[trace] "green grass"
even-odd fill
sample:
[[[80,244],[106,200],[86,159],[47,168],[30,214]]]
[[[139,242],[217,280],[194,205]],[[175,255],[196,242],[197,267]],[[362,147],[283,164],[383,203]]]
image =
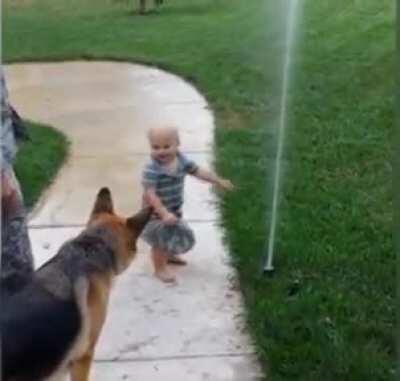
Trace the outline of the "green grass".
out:
[[[15,166],[16,174],[20,182],[23,192],[25,205],[29,210],[33,207],[43,191],[51,182],[66,157],[68,148],[68,143],[65,137],[60,132],[50,127],[26,121],[30,139],[22,144],[19,149]]]
[[[166,4],[159,12],[143,17],[131,12],[132,3],[107,0],[26,0],[18,2],[5,1],[3,21],[4,57],[9,62],[32,60],[101,59],[105,58],[149,63],[163,67],[190,79],[207,97],[216,114],[216,164],[220,172],[229,177],[238,185],[238,191],[221,199],[224,226],[233,261],[239,271],[241,285],[247,306],[249,327],[255,339],[259,356],[269,375],[268,380],[385,381],[394,378],[395,258],[391,240],[391,213],[392,209],[390,143],[393,132],[394,4],[388,0],[347,0],[323,1],[305,0],[295,58],[285,162],[285,179],[281,197],[275,266],[277,270],[272,279],[261,276],[260,269],[267,237],[276,125],[280,95],[283,45],[280,2],[257,0],[166,0]]]

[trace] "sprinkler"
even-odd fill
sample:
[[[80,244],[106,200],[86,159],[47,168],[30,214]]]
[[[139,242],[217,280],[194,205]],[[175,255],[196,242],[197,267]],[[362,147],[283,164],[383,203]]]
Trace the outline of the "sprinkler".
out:
[[[273,275],[272,274],[275,270],[274,266],[273,266],[272,262],[267,261],[266,265],[264,267],[263,271],[265,274],[269,274]]]
[[[277,135],[277,148],[273,186],[273,194],[272,205],[271,222],[268,243],[267,257],[264,263],[263,273],[270,274],[274,272],[273,262],[274,246],[276,231],[278,208],[278,201],[280,190],[282,158],[284,144],[285,132],[287,125],[287,116],[288,96],[290,80],[291,58],[293,45],[295,38],[295,27],[298,11],[298,5],[301,0],[288,0],[288,7],[286,26],[286,45],[284,57],[282,92],[279,121]]]

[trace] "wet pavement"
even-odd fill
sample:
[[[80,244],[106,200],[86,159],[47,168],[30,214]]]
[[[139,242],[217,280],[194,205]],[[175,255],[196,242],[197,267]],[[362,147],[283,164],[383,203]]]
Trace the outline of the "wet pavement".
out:
[[[12,102],[24,118],[48,124],[62,131],[71,141],[70,156],[51,187],[47,190],[30,217],[29,228],[37,267],[52,256],[64,241],[75,236],[83,227],[89,215],[97,191],[104,185],[112,190],[116,211],[128,216],[140,208],[141,196],[140,176],[143,166],[148,159],[147,128],[159,125],[175,125],[179,129],[182,143],[181,150],[201,165],[212,169],[213,132],[214,120],[206,101],[193,87],[178,77],[155,68],[123,63],[97,62],[72,62],[68,63],[17,64],[6,67],[6,76]],[[178,280],[176,285],[168,286],[153,278],[148,246],[140,241],[137,258],[128,270],[119,277],[112,292],[109,313],[97,349],[92,379],[102,381],[120,380],[167,381],[179,379],[187,381],[246,381],[259,380],[261,376],[252,345],[245,329],[241,296],[237,290],[234,272],[229,264],[229,256],[222,242],[216,198],[210,186],[190,177],[186,182],[184,214],[195,231],[198,244],[186,257],[190,265],[175,269]]]

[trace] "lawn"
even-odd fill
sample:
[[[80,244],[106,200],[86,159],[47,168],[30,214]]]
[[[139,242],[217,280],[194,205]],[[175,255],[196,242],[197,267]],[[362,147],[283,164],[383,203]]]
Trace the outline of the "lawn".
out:
[[[20,180],[24,198],[25,206],[29,209],[33,208],[43,191],[50,183],[65,159],[67,155],[68,147],[68,143],[65,137],[53,128],[26,121],[27,128],[29,135],[29,140],[22,143],[18,152],[15,169],[17,175]]]
[[[269,375],[267,380],[384,381],[394,379],[395,357],[395,256],[391,238],[392,209],[390,143],[393,134],[394,52],[394,2],[387,0],[344,0],[326,1],[304,0],[298,35],[290,97],[284,179],[281,197],[277,235],[275,272],[272,277],[263,276],[260,270],[266,245],[271,204],[272,168],[275,149],[275,133],[281,90],[283,43],[282,10],[277,1],[257,0],[167,0],[160,11],[141,16],[132,12],[133,3],[120,0],[5,0],[3,4],[3,45],[5,61],[88,59],[110,59],[140,62],[157,65],[187,78],[207,97],[216,115],[216,165],[220,172],[233,179],[239,188],[236,192],[221,199],[223,222],[233,262],[239,271],[241,285],[247,306],[249,327],[255,341],[260,359]]]

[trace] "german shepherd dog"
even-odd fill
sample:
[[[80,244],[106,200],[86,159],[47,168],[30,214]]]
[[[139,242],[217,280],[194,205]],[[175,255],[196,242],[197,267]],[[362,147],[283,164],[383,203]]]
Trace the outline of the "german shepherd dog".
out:
[[[36,381],[62,379],[69,373],[72,381],[88,381],[96,344],[106,317],[109,297],[113,279],[128,267],[135,255],[136,249],[136,242],[151,214],[150,209],[145,209],[130,218],[123,218],[115,215],[110,191],[103,187],[98,194],[86,229],[75,238],[63,244],[56,255],[35,272],[32,282],[17,293],[2,299],[1,314],[1,368],[3,381]]]

